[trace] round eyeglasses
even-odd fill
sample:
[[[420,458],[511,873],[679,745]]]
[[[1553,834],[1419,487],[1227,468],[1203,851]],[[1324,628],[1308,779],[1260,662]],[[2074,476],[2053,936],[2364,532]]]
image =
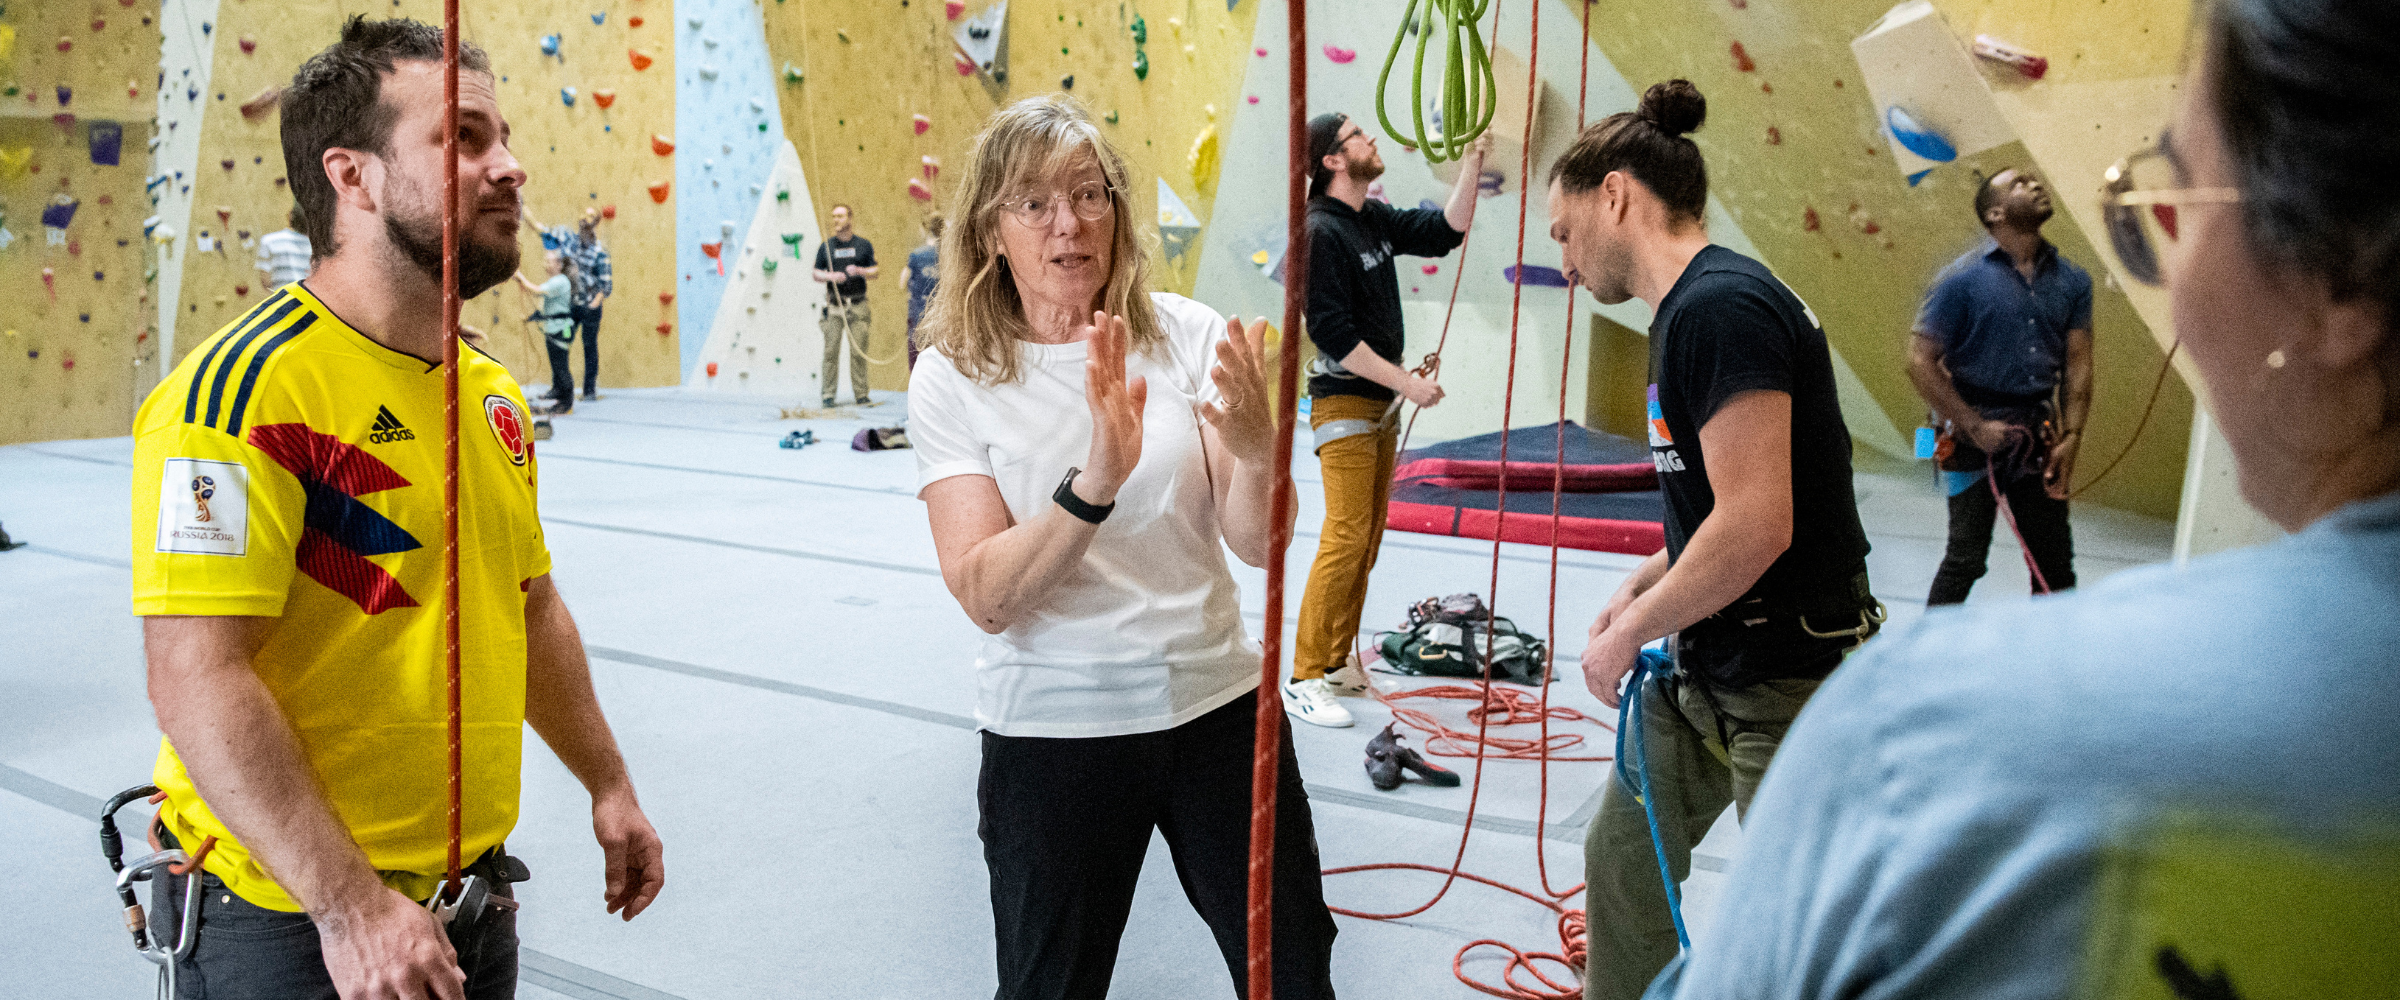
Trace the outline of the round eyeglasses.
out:
[[[1028,227],[1043,227],[1054,219],[1057,208],[1062,202],[1068,205],[1075,216],[1087,221],[1097,221],[1106,217],[1113,207],[1112,191],[1105,182],[1093,181],[1078,186],[1069,191],[1046,196],[1025,192],[1004,197],[997,206],[1011,218]]]
[[[2103,220],[2114,252],[2130,277],[2149,286],[2164,286],[2166,279],[2165,255],[2177,249],[2180,232],[2179,206],[2199,204],[2237,204],[2243,199],[2236,188],[2180,188],[2181,174],[2165,151],[2167,139],[2162,135],[2159,143],[2139,151],[2109,167],[2104,176],[2101,205]]]

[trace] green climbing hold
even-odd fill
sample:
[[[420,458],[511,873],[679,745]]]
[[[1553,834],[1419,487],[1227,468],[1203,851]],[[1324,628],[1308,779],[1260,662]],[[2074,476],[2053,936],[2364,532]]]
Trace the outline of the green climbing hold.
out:
[[[1134,42],[1138,45],[1147,43],[1147,31],[1145,19],[1137,16],[1133,22],[1130,30]]]
[[[778,266],[777,260],[769,256],[761,261],[762,270],[766,273],[771,274],[775,272]]]
[[[1137,50],[1132,65],[1133,70],[1137,80],[1145,80],[1150,67],[1146,52]]]
[[[1069,54],[1069,50],[1066,46],[1061,46],[1061,52],[1062,56]]]
[[[757,124],[757,131],[764,132],[768,131],[768,122],[762,121]]]
[[[803,82],[804,76],[801,70],[793,64],[787,62],[783,68],[783,80],[788,85],[797,85]]]
[[[1109,124],[1113,125],[1119,123],[1119,113],[1112,109],[1104,116],[1104,120]]]
[[[788,202],[790,198],[790,193],[788,188],[779,188],[776,193],[776,200],[779,202]]]

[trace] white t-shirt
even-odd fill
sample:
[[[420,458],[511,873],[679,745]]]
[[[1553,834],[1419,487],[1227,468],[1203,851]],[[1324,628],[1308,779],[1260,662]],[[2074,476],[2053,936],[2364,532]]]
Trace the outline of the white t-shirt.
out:
[[[1207,374],[1226,321],[1209,307],[1174,294],[1151,295],[1167,342],[1150,356],[1130,354],[1127,374],[1147,377],[1143,452],[1081,561],[1038,608],[1004,632],[987,638],[977,661],[979,727],[1007,737],[1100,737],[1170,729],[1235,700],[1257,686],[1261,652],[1244,631],[1203,454],[1198,404],[1219,398]],[[909,394],[909,435],[920,466],[919,488],[956,475],[993,478],[1015,523],[1028,522],[1054,505],[1052,494],[1069,469],[1087,461],[1092,429],[1085,389],[1086,343],[1059,345],[1023,343],[1023,378],[1014,384],[983,387],[966,378],[940,352],[926,351],[913,372]]]

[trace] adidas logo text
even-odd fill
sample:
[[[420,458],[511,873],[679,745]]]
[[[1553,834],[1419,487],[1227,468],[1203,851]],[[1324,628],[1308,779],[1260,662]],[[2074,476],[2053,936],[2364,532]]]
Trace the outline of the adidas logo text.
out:
[[[367,440],[375,445],[416,439],[414,433],[405,427],[388,408],[379,406],[378,413]]]

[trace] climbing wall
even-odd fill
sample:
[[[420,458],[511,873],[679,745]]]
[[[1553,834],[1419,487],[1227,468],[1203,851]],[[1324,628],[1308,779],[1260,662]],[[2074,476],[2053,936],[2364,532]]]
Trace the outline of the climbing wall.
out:
[[[725,242],[720,250],[727,272],[722,302],[713,304],[713,321],[685,384],[714,390],[771,394],[803,403],[820,399],[822,335],[816,323],[820,287],[810,279],[810,257],[821,234],[816,227],[813,200],[795,148],[786,142],[775,157],[744,227],[747,243]]]
[[[764,33],[763,12],[757,0],[678,0],[677,129],[677,313],[684,330],[679,361],[687,384],[695,384],[694,369],[720,303],[732,284],[733,253],[740,252],[777,156],[786,140]],[[796,308],[807,299],[797,296],[791,304]]]
[[[0,4],[0,290],[0,422],[0,443],[123,434],[142,395],[157,378],[156,338],[144,275],[150,263],[141,225],[151,210],[143,190],[150,160],[151,112],[161,40],[156,0],[45,0]]]
[[[1961,44],[1984,32],[2040,52],[2051,67],[2038,83],[1998,63],[1978,66],[2022,139],[1937,167],[1912,188],[1892,163],[1892,144],[1862,80],[1849,42],[1884,15],[1890,0],[1697,0],[1674,4],[1595,3],[1590,37],[1628,79],[1641,85],[1679,75],[1692,80],[1709,99],[1708,123],[1694,136],[1709,161],[1712,192],[1770,265],[1815,307],[1832,341],[1894,424],[1906,428],[1921,422],[1925,409],[1904,375],[1909,329],[1925,290],[1938,270],[1984,238],[1971,207],[1978,172],[2031,164],[2047,176],[2060,211],[2044,231],[2066,257],[2092,271],[2095,280],[2096,396],[2079,472],[2087,477],[2127,445],[2162,359],[2163,310],[2136,309],[2091,237],[2099,232],[2091,209],[2101,170],[2144,138],[2132,122],[2162,122],[2165,90],[2181,62],[2189,4],[2179,0],[2121,0],[2103,5],[2023,5],[1981,0],[1935,0]],[[2150,425],[2120,468],[2088,497],[2092,501],[2161,518],[2175,517],[2193,401],[2181,379],[2171,377]]]
[[[600,343],[602,387],[676,384],[680,368],[674,316],[657,296],[674,288],[674,249],[660,235],[674,231],[674,152],[654,152],[653,137],[673,143],[675,46],[673,7],[667,0],[589,0],[579,6],[496,3],[462,4],[463,36],[490,54],[503,113],[513,130],[512,148],[529,175],[524,197],[531,216],[547,225],[571,225],[590,207],[611,216],[599,230],[612,258],[616,290],[607,305]],[[341,0],[300,6],[254,0],[222,0],[213,36],[213,74],[205,93],[189,227],[173,248],[186,258],[175,346],[185,352],[263,294],[250,240],[281,227],[291,201],[283,170],[279,116],[269,101],[242,107],[268,88],[284,85],[301,62],[336,38],[341,21],[353,14],[411,17],[438,24],[442,7],[434,0]],[[537,335],[520,320],[536,305],[507,283],[465,304],[464,322],[486,329],[493,353],[523,382],[547,383],[549,369]],[[525,272],[539,279],[541,244],[529,226],[523,237]],[[215,250],[201,250],[203,236],[216,243]]]
[[[986,10],[986,4],[916,0],[868,7],[780,0],[765,6],[766,33],[787,128],[811,186],[821,227],[833,203],[852,205],[857,232],[874,242],[884,270],[868,287],[876,326],[869,350],[874,388],[903,389],[906,294],[901,261],[921,241],[920,220],[937,206],[949,213],[954,178],[983,119],[1004,101],[1065,89],[1107,122],[1103,127],[1129,162],[1134,207],[1146,222],[1158,219],[1160,179],[1202,227],[1211,220],[1218,192],[1218,177],[1192,169],[1191,153],[1204,136],[1228,124],[1250,56],[1248,44],[1259,0],[1165,4],[1077,4],[1056,0],[1011,0],[1006,11],[1006,80],[961,65],[953,58],[953,29]],[[1158,247],[1153,271],[1159,289],[1189,293],[1197,280],[1199,253],[1186,251],[1172,266]],[[808,301],[822,301],[821,290],[807,289]],[[1197,251],[1206,236],[1195,236],[1187,249]],[[935,159],[931,178],[923,158]]]

